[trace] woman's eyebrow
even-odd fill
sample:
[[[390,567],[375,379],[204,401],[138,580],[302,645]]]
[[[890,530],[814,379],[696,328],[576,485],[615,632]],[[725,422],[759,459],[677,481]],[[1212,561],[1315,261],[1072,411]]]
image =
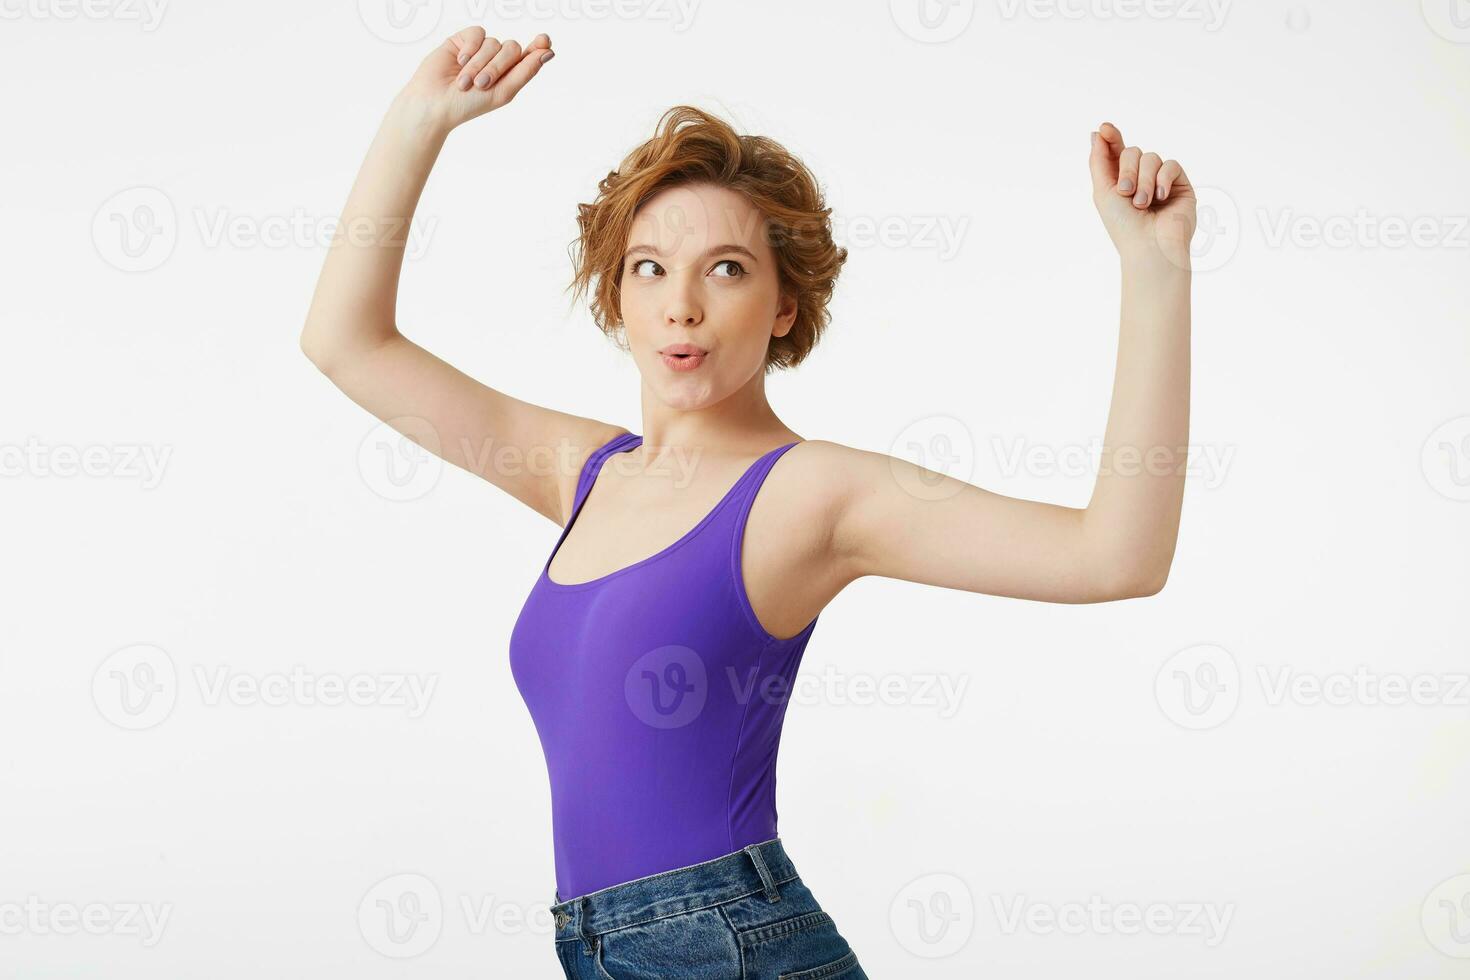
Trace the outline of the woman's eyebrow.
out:
[[[719,253],[733,252],[747,256],[753,263],[758,261],[757,256],[747,248],[734,244],[725,244],[712,247],[706,250],[701,257],[707,257]],[[631,247],[625,252],[624,259],[640,253],[663,256],[665,254],[650,244],[640,244]]]

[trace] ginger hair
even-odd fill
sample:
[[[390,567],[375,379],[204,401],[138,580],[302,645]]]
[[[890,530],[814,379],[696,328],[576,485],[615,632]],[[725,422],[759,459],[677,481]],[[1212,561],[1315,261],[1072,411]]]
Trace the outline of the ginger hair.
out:
[[[621,286],[624,253],[640,207],[653,196],[670,187],[703,182],[742,193],[764,218],[764,234],[774,253],[783,297],[795,297],[798,312],[787,335],[770,339],[764,370],[795,368],[810,353],[830,322],[829,304],[848,251],[832,241],[830,214],[814,176],[799,159],[770,137],[738,134],[729,123],[696,107],[681,104],[665,111],[652,137],[629,153],[599,184],[595,201],[578,205],[579,236],[569,248],[574,268],[573,301],[590,293],[590,309],[597,327],[615,340],[621,330]]]

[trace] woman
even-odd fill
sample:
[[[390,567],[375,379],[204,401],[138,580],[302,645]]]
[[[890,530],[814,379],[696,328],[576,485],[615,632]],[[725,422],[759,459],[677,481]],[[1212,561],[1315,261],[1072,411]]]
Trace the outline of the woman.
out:
[[[1129,146],[1108,122],[1090,137],[1093,197],[1122,261],[1122,324],[1105,464],[1085,510],[1008,498],[877,453],[797,436],[765,400],[764,375],[801,363],[827,324],[826,306],[844,260],[811,173],[774,141],[741,135],[693,107],[675,107],[652,137],[601,182],[596,202],[580,206],[575,282],[579,294],[591,289],[594,321],[629,351],[642,376],[642,432],[533,405],[480,384],[400,335],[393,316],[402,242],[336,243],[326,260],[301,339],[304,352],[355,402],[563,527],[511,634],[511,667],[544,747],[553,790],[556,949],[568,977],[853,980],[866,976],[850,946],[798,875],[777,834],[773,771],[787,691],[822,607],[859,576],[883,576],[976,592],[1056,602],[1098,602],[1155,594],[1165,582],[1175,544],[1186,464],[1190,261],[1195,195],[1179,164]],[[510,102],[553,56],[544,33],[524,48],[469,26],[436,48],[392,103],[343,210],[342,228],[405,227],[448,132]]]

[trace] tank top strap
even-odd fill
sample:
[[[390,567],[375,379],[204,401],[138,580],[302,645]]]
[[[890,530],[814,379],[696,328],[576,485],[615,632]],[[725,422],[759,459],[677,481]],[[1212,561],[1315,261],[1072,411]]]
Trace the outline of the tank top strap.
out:
[[[596,449],[589,455],[582,468],[574,497],[571,513],[575,515],[595,482],[597,476],[606,460],[610,455],[635,445],[641,441],[641,436],[633,433],[622,433]]]
[[[779,458],[799,442],[792,442],[769,451],[750,467],[732,491],[728,516],[731,526],[732,567],[739,573],[741,568],[740,554],[743,542],[745,527],[755,499],[769,472]]]

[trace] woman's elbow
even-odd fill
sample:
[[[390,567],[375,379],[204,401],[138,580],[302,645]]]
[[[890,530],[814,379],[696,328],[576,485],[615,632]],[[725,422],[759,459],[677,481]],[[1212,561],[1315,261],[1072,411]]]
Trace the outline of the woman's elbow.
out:
[[[1100,579],[1090,591],[1089,602],[1107,602],[1146,597],[1158,594],[1164,588],[1169,572],[1169,566],[1134,566],[1121,564],[1114,566],[1113,571]]]

